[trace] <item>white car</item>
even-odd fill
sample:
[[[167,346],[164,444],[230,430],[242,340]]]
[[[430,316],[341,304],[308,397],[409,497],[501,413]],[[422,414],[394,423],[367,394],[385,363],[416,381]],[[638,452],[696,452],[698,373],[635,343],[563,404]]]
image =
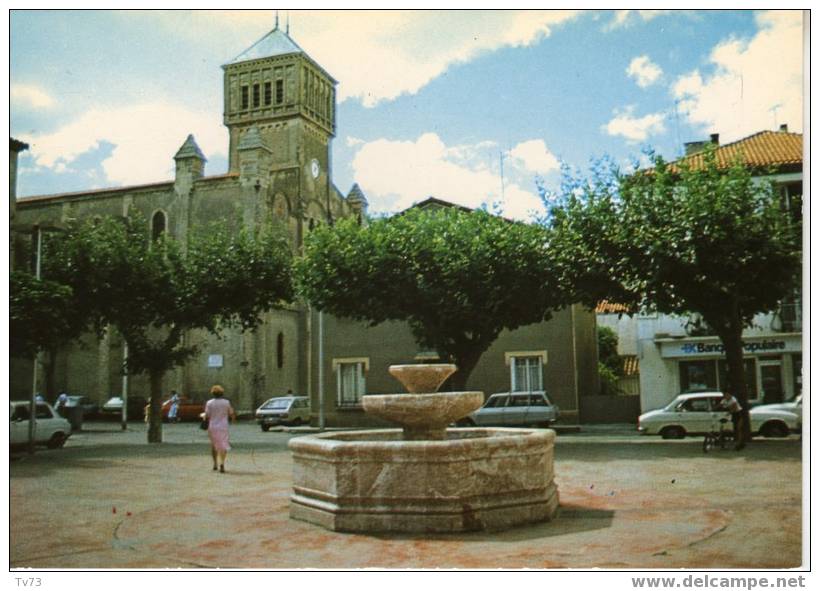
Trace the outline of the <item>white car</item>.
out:
[[[798,417],[798,429],[802,429],[802,394],[801,394],[789,401],[781,403],[766,404],[758,406],[753,409],[759,411],[764,410],[768,411],[773,410],[778,410],[790,412],[796,414]]]
[[[71,434],[71,426],[68,420],[59,416],[49,404],[44,402],[37,402],[35,408],[35,443],[43,444],[52,449],[62,447]],[[30,403],[26,401],[10,401],[10,446],[27,445],[29,438],[29,419]]]
[[[719,405],[723,394],[719,392],[698,392],[679,395],[664,408],[647,412],[641,415],[638,420],[638,430],[644,434],[660,434],[664,439],[682,438],[689,434],[702,434],[719,429],[719,420],[730,415]],[[785,437],[798,430],[799,418],[795,413],[783,410],[758,407],[750,410],[750,426],[752,434],[767,437]]]
[[[288,424],[294,426],[298,426],[304,423],[310,423],[311,413],[309,397],[288,395],[269,399],[256,410],[255,415],[257,421],[263,431],[268,432],[271,426]]]

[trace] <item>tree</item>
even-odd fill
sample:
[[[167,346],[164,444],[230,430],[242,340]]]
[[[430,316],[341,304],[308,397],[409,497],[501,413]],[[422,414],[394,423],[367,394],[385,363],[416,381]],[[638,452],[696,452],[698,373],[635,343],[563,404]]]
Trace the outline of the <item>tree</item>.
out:
[[[620,390],[618,383],[619,378],[623,375],[623,362],[617,350],[618,342],[618,337],[616,332],[611,328],[604,326],[598,326],[597,331],[598,353],[598,371],[601,384],[601,394],[608,395],[618,394]]]
[[[45,392],[48,397],[55,396],[54,372],[56,352],[62,347],[79,338],[87,330],[90,316],[87,307],[73,298],[73,291],[69,286],[47,279],[39,279],[27,271],[16,270],[10,273],[10,355],[17,357],[35,357],[41,351],[45,353]]]
[[[742,332],[757,314],[772,311],[800,282],[802,228],[784,210],[771,184],[754,178],[754,172],[740,160],[727,167],[719,166],[712,146],[703,153],[702,164],[694,168],[683,161],[670,164],[653,155],[653,168],[626,175],[609,165],[597,166],[586,180],[567,181],[547,222],[563,241],[562,273],[573,279],[576,296],[589,303],[606,298],[626,304],[635,312],[642,307],[667,314],[686,315],[697,313],[723,343],[728,369],[728,387],[747,409],[748,397],[743,368]]]
[[[463,389],[475,365],[503,329],[513,329],[550,318],[551,312],[569,304],[565,291],[553,273],[547,245],[548,232],[537,226],[511,222],[482,211],[467,212],[456,208],[441,208],[434,210],[412,209],[393,217],[374,220],[364,228],[353,220],[342,220],[335,225],[319,227],[306,238],[303,257],[296,262],[295,275],[299,292],[318,309],[375,325],[388,320],[406,321],[420,347],[436,350],[441,358],[455,363],[460,370],[451,378],[451,387]]]
[[[122,335],[128,346],[127,373],[147,373],[150,380],[150,416],[148,442],[161,442],[161,389],[163,376],[169,370],[183,363],[198,351],[197,345],[185,341],[186,332],[198,329],[217,335],[226,328],[254,329],[260,321],[260,313],[291,299],[290,269],[292,260],[290,247],[283,235],[270,229],[259,230],[255,235],[246,229],[234,231],[224,224],[213,224],[191,235],[187,245],[165,238],[153,242],[149,237],[147,221],[137,218],[108,218],[95,222],[88,222],[68,232],[52,243],[48,258],[48,276],[70,286],[76,300],[91,303],[97,329],[110,325]]]

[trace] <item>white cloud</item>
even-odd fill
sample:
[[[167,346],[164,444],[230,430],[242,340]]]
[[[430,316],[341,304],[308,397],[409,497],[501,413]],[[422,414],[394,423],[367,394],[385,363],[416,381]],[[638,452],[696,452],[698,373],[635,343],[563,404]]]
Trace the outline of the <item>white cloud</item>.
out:
[[[472,208],[498,203],[504,215],[519,219],[528,219],[530,210],[541,210],[541,200],[535,193],[524,189],[512,179],[505,179],[504,199],[501,199],[501,179],[498,171],[487,165],[498,152],[487,153],[495,144],[489,141],[469,146],[446,146],[437,134],[429,132],[421,135],[414,141],[399,141],[380,139],[365,143],[356,154],[352,163],[355,179],[367,196],[372,210],[377,212],[402,210],[431,196]]]
[[[731,141],[764,129],[772,129],[785,122],[793,132],[802,130],[803,92],[802,78],[803,56],[802,16],[800,11],[773,11],[757,15],[758,33],[750,39],[730,39],[713,48],[710,58],[713,68],[710,74],[698,69],[680,77],[673,86],[673,93],[680,101],[680,109],[692,124],[699,127],[705,132],[719,132],[723,141]]]
[[[510,155],[527,171],[543,174],[560,169],[560,164],[557,159],[549,150],[543,140],[530,140],[518,144],[510,151]]]
[[[49,94],[39,87],[35,85],[12,83],[9,89],[10,100],[14,108],[27,109],[48,109],[56,105],[56,101]]]
[[[574,18],[576,11],[446,10],[397,11],[324,11],[290,11],[290,34],[307,53],[340,82],[337,93],[339,101],[354,98],[371,107],[382,101],[394,99],[403,94],[414,94],[453,65],[466,62],[483,54],[503,48],[530,45],[549,35],[554,28]],[[266,14],[257,12],[217,12],[199,11],[184,13],[146,11],[144,16],[173,31],[191,38],[210,39],[209,30],[214,30],[221,44],[226,41],[225,22],[230,24],[232,40],[241,31],[244,39],[234,50],[237,55],[266,32],[259,24],[266,22]],[[267,12],[269,27],[273,26],[273,12]],[[280,16],[280,27],[285,28],[285,14]]]
[[[226,137],[227,133],[220,120],[212,114],[195,112],[178,105],[166,103],[147,103],[138,105],[113,108],[93,108],[75,120],[52,133],[26,137],[36,164],[60,173],[70,170],[72,162],[79,156],[100,146],[102,142],[109,142],[115,146],[111,155],[100,163],[111,185],[135,184],[173,179],[174,155],[189,133],[193,133],[206,158],[218,154],[225,155]]]
[[[648,56],[644,55],[633,58],[626,70],[627,75],[635,79],[636,83],[642,88],[646,88],[656,82],[662,75],[662,69],[656,64],[652,62]]]
[[[630,26],[639,20],[643,22],[648,22],[666,13],[671,12],[668,10],[616,10],[612,20],[604,27],[604,31],[609,31]]]
[[[663,113],[654,113],[639,117],[634,117],[634,107],[629,106],[622,111],[617,111],[614,117],[608,123],[603,126],[604,131],[611,136],[622,136],[632,143],[643,142],[651,135],[663,133],[665,130]]]

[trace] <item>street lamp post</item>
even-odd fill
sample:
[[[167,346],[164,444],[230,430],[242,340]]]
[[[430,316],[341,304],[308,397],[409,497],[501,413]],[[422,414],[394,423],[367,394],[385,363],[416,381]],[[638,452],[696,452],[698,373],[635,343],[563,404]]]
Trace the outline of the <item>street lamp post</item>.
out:
[[[34,357],[33,368],[33,377],[29,411],[28,440],[28,454],[34,454],[35,450],[35,430],[36,406],[38,369],[38,365],[40,361],[40,352],[39,348]],[[38,225],[33,227],[35,239],[35,277],[39,281],[41,277],[42,234],[41,227]]]

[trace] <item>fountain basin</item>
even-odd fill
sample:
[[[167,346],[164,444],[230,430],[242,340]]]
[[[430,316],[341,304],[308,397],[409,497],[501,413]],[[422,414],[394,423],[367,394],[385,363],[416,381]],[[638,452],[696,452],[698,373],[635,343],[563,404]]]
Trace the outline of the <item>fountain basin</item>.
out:
[[[453,374],[457,369],[456,365],[452,364],[401,364],[397,365],[391,365],[388,369],[389,373],[402,383],[409,393],[426,393],[437,392],[439,388],[449,376]]]
[[[441,440],[446,438],[446,426],[452,423],[480,407],[484,400],[483,392],[449,392],[447,393],[410,394],[370,395],[362,397],[362,406],[367,413],[395,422],[403,427],[406,440],[434,439]]]
[[[558,492],[553,480],[553,454],[555,434],[553,430],[487,428],[483,429],[448,429],[444,440],[406,441],[399,429],[321,434],[295,438],[288,443],[293,455],[293,491],[290,502],[290,517],[313,523],[334,531],[363,532],[450,532],[505,529],[512,526],[549,520],[554,516],[558,505]]]

